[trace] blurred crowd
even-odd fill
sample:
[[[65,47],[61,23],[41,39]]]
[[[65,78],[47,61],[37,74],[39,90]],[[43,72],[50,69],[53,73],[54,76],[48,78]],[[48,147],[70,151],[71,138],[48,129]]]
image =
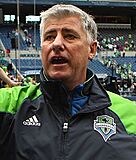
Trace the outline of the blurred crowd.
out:
[[[116,59],[112,57],[104,57],[102,58],[103,62],[103,63],[106,67],[111,69],[112,73],[112,77],[115,77],[116,79],[116,89],[117,87],[119,91],[123,93],[124,92],[125,94],[125,92],[129,94],[131,93],[135,95],[136,95],[136,76],[132,70],[132,64],[130,62],[128,63],[125,62],[121,64],[117,63]]]
[[[110,35],[107,37],[102,36],[102,34],[98,34],[98,52],[101,51],[108,51],[106,50],[112,51],[114,52],[114,56],[118,57],[122,56],[125,57],[126,51],[136,51],[136,45],[132,34],[128,34],[128,35],[127,39],[124,35],[119,34],[121,35],[117,36]]]
[[[27,85],[36,84],[36,80],[35,82],[34,77],[26,76],[28,77],[23,77],[23,75],[22,75],[14,68],[12,63],[11,62],[10,60],[8,63],[4,63],[4,61],[8,62],[6,60],[2,59],[2,64],[0,61],[0,88],[4,88],[17,86],[20,85]]]

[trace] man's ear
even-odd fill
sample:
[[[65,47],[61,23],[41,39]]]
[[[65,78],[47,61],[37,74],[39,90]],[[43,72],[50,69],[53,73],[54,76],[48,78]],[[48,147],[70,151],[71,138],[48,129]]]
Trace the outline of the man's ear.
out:
[[[94,42],[90,44],[90,52],[88,58],[90,60],[91,60],[95,57],[97,49],[97,41],[94,41]]]

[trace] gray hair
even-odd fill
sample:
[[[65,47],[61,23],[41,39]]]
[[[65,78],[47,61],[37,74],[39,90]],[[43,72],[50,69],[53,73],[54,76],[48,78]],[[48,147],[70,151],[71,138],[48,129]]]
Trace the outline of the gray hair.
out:
[[[87,38],[88,42],[96,41],[97,39],[97,28],[96,24],[93,19],[93,17],[77,7],[72,5],[61,4],[57,4],[45,11],[41,12],[41,20],[40,29],[41,41],[41,45],[44,39],[44,36],[45,24],[48,19],[52,17],[59,18],[61,18],[71,16],[76,16],[76,15],[80,17],[81,19],[82,24],[85,31],[87,35]]]

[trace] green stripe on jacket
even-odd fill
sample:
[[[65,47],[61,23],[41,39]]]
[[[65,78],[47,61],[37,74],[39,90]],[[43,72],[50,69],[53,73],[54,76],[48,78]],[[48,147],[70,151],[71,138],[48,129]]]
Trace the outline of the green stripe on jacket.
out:
[[[109,92],[107,93],[109,94],[112,104],[110,107],[111,110],[117,114],[124,125],[128,134],[136,134],[136,103],[133,101],[131,101],[116,94]]]
[[[36,98],[37,97],[41,94],[41,92],[39,88],[39,84],[35,85],[31,85],[33,84],[26,86],[18,86],[10,88],[1,88],[0,91],[0,112],[5,112],[12,113],[12,114],[16,113],[16,112],[18,108],[21,104],[25,98],[30,97],[32,99]]]

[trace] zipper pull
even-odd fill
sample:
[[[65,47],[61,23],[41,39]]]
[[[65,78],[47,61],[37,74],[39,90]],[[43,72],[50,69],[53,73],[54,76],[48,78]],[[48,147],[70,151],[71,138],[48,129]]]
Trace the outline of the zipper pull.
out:
[[[68,123],[66,122],[64,123],[63,124],[63,131],[65,134],[68,130]]]

